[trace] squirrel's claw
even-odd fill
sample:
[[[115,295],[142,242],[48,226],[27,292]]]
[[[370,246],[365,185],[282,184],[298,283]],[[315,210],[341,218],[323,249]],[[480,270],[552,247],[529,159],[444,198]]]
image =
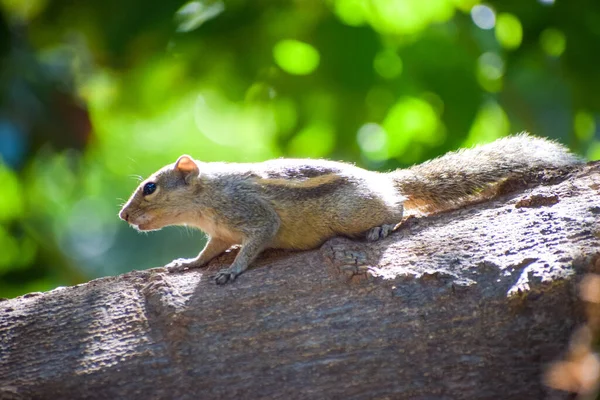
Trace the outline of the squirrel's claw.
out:
[[[221,285],[225,284],[229,282],[233,282],[239,274],[234,271],[230,268],[226,268],[219,271],[214,277],[216,284]]]
[[[366,232],[365,235],[367,241],[371,242],[383,239],[390,235],[395,229],[399,225],[395,224],[383,224],[385,225],[375,227]]]

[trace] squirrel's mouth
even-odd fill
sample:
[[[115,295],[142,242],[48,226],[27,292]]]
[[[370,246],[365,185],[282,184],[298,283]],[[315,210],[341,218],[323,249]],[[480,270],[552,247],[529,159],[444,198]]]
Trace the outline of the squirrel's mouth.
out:
[[[132,214],[125,214],[125,218],[121,218],[127,221],[129,225],[138,231],[149,231],[158,230],[163,227],[158,220],[151,215],[146,213],[130,215]]]
[[[135,229],[139,231],[143,231],[145,232],[158,230],[161,228],[154,227],[149,223],[141,223],[139,224],[131,224],[131,226]]]
[[[155,230],[156,228],[152,226],[152,220],[146,215],[128,215],[127,218],[121,218],[126,220],[130,226],[139,231],[144,231]]]
[[[135,229],[139,231],[145,231],[149,230],[148,228],[148,224],[144,224],[143,223],[139,224],[131,224],[131,226]]]

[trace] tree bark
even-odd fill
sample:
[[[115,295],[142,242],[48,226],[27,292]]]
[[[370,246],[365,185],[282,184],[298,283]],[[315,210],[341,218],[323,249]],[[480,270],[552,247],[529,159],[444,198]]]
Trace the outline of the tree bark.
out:
[[[163,268],[127,273],[45,293],[34,293],[0,303],[0,398],[69,399],[211,399],[215,398],[280,399],[336,398],[355,399],[486,399],[565,398],[566,394],[545,389],[541,376],[547,364],[561,356],[570,334],[583,317],[576,288],[582,274],[598,269],[600,202],[600,164],[593,163],[570,170],[532,173],[531,177],[507,181],[497,199],[422,218],[409,218],[387,239],[372,244],[336,237],[315,251],[299,252],[269,251],[231,285],[216,286],[209,276],[232,261],[234,250],[213,261],[208,269],[169,274]]]

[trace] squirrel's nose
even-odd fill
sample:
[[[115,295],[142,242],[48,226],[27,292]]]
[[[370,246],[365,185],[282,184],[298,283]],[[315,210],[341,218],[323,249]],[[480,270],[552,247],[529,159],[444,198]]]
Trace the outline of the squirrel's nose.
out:
[[[120,211],[119,216],[121,219],[128,222],[129,216],[129,215],[126,210],[124,210],[124,209]]]

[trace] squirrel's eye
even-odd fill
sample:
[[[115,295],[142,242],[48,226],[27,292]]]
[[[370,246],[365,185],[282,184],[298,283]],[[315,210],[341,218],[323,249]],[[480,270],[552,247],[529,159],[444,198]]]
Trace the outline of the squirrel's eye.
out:
[[[152,182],[149,182],[145,184],[143,188],[143,193],[145,196],[154,193],[156,189],[156,184]]]

